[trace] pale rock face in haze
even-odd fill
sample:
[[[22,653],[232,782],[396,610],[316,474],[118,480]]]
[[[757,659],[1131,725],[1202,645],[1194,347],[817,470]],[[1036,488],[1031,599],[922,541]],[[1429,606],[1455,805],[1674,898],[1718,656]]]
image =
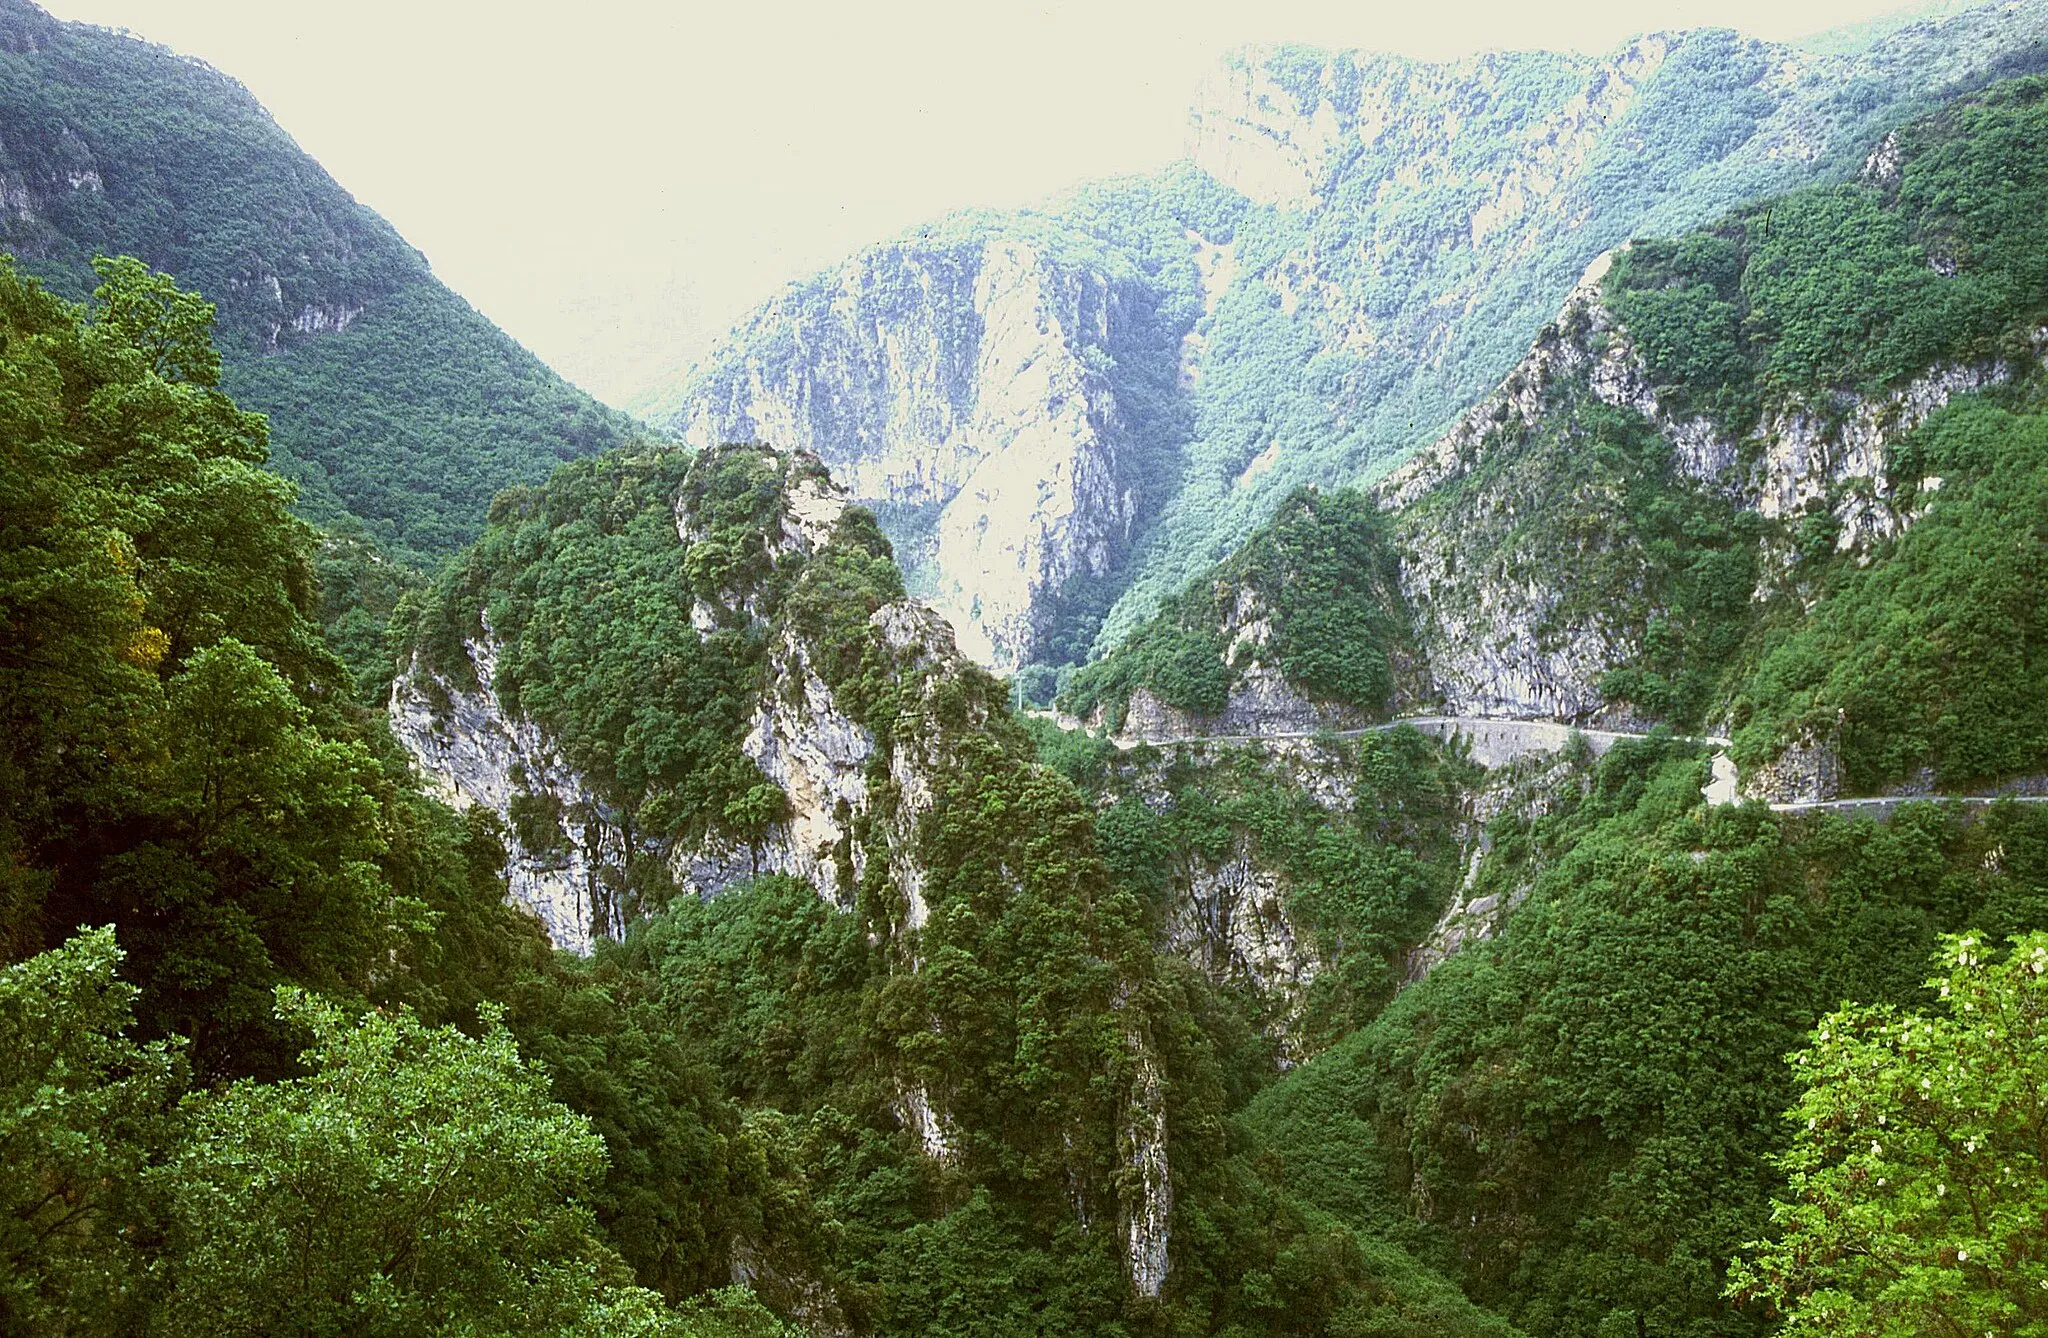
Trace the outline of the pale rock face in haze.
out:
[[[1118,460],[1123,424],[1099,354],[1121,317],[1119,293],[1103,274],[1059,264],[1027,242],[997,238],[969,245],[890,245],[872,249],[811,284],[793,290],[754,317],[738,349],[696,381],[672,419],[692,445],[754,440],[817,453],[857,500],[879,505],[905,551],[899,553],[936,607],[952,622],[964,652],[985,663],[1008,668],[1029,657],[1043,621],[1041,599],[1078,573],[1101,575],[1130,540],[1137,502]]]
[[[1674,44],[1673,37],[1656,33],[1633,41],[1604,62],[1574,56],[1486,53],[1451,63],[1427,64],[1357,52],[1306,60],[1285,48],[1251,48],[1225,61],[1199,87],[1189,121],[1187,155],[1203,169],[1256,202],[1290,210],[1310,210],[1324,203],[1324,189],[1350,149],[1392,147],[1401,152],[1396,188],[1408,189],[1432,179],[1463,175],[1452,154],[1476,102],[1499,97],[1525,64],[1544,61],[1567,78],[1577,73],[1581,85],[1556,108],[1519,128],[1512,157],[1494,177],[1469,221],[1474,244],[1543,205],[1584,164],[1601,138],[1629,109],[1640,90],[1662,67]]]

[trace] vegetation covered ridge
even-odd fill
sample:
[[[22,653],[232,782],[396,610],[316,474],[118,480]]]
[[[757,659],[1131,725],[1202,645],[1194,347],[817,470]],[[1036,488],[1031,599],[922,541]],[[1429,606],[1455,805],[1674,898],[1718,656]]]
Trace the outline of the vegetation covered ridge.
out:
[[[1285,541],[1310,513],[1304,501],[1110,656],[1067,678],[1062,705],[1111,724],[1143,687],[1150,737],[1272,732],[1252,710],[1247,671],[1273,659],[1301,708],[1277,727],[1298,732],[1364,723],[1306,707],[1331,695],[1300,659],[1321,618],[1358,644],[1335,657],[1403,669],[1400,693],[1338,701],[1351,708],[1562,721],[1610,731],[1729,734],[1748,790],[1780,804],[1886,792],[1986,793],[2048,772],[2034,710],[2033,543],[2029,444],[2042,419],[2040,255],[2042,81],[2030,77],[1997,85],[1888,135],[1858,181],[1779,196],[1677,240],[1636,240],[1573,299],[1502,388],[1421,459],[1377,490],[1387,512],[1350,493],[1321,498],[1312,507],[1350,519],[1355,551]],[[1239,591],[1262,571],[1267,584],[1334,591],[1277,611],[1247,604]]]
[[[1388,528],[1376,504],[1355,490],[1326,494],[1307,488],[1290,498],[1272,522],[1107,656],[1059,679],[1039,666],[1018,677],[1025,701],[1045,701],[1056,691],[1060,709],[1120,731],[1137,691],[1184,716],[1176,733],[1230,733],[1232,698],[1243,700],[1247,684],[1280,680],[1286,692],[1258,709],[1241,710],[1244,725],[1303,728],[1383,715],[1395,703],[1424,699]]]
[[[1745,646],[1715,690],[1744,766],[1764,767],[1786,755],[1815,755],[1821,798],[1895,788],[1966,791],[2048,771],[2048,736],[2031,686],[2041,681],[2033,595],[2044,573],[2034,517],[2043,505],[2036,447],[2047,416],[2039,330],[2048,315],[2048,237],[2039,221],[2048,175],[2037,137],[2048,127],[2048,82],[2034,77],[2001,84],[1902,128],[1878,145],[1857,182],[1786,196],[1673,243],[1638,243],[1616,260],[1606,291],[1642,355],[1668,418],[1696,415],[1732,443],[1726,476],[1772,474],[1772,454],[1801,439],[1801,419],[1839,422],[1837,455],[1849,458],[1792,506],[1778,505],[1758,566],[1778,579],[1781,599],[1753,606]],[[1856,416],[1875,404],[1898,425],[1875,434],[1878,450],[1856,460]]]
[[[218,307],[223,386],[246,407],[269,416],[276,469],[300,485],[302,512],[415,564],[448,554],[479,532],[490,497],[509,483],[538,481],[563,460],[615,447],[640,432],[630,420],[575,390],[436,279],[424,258],[298,147],[238,82],[199,62],[121,32],[53,19],[29,0],[0,0],[0,118],[9,128],[0,155],[8,204],[0,208],[0,245],[60,296],[81,300],[94,288],[94,257],[132,254],[202,293]]]
[[[2048,45],[2048,6],[2032,0],[1919,17],[1816,52],[1713,30],[1646,34],[1600,57],[1524,51],[1443,63],[1286,45],[1236,52],[1206,79],[1193,111],[1190,158],[1154,176],[1098,182],[1032,211],[958,215],[863,251],[768,301],[690,376],[650,393],[644,405],[665,427],[705,441],[761,434],[814,449],[882,520],[920,591],[937,599],[977,658],[1002,668],[1079,666],[1111,649],[1271,519],[1299,489],[1369,483],[1432,438],[1509,369],[1591,260],[1633,236],[1686,230],[1757,199],[1814,181],[1848,178],[1883,131],[1957,94],[2038,66]],[[1053,498],[1036,493],[1055,455],[1064,471]]]
[[[480,797],[501,792],[441,760],[433,735],[475,729],[478,710],[540,730],[574,779],[564,790],[525,770],[503,802],[517,862],[581,841],[602,887],[590,970],[638,972],[679,1010],[676,1024],[712,1047],[719,1086],[743,1107],[789,1121],[820,1216],[844,1234],[761,1239],[763,1294],[775,1304],[825,1305],[831,1323],[886,1332],[945,1331],[979,1308],[1026,1306],[1054,1331],[1214,1322],[1268,1304],[1243,1288],[1279,1287],[1278,1307],[1369,1315],[1449,1305],[1454,1330],[1487,1324],[1392,1248],[1297,1216],[1230,1142],[1229,1115],[1271,1060],[1243,1041],[1208,982],[1156,948],[1165,905],[1106,854],[1091,807],[1063,776],[1043,766],[1008,708],[1009,688],[954,652],[944,626],[910,600],[869,513],[846,504],[813,457],[755,446],[629,452],[566,466],[545,486],[502,496],[485,535],[420,605],[399,728],[429,768]]]
[[[225,1322],[260,1331],[774,1334],[782,1317],[823,1333],[951,1332],[1136,1333],[1420,1323],[1458,1334],[1507,1331],[1398,1249],[1294,1205],[1230,1131],[1249,1073],[1228,1008],[1151,946],[1152,907],[1104,863],[1088,808],[1007,720],[1003,687],[972,667],[903,659],[873,618],[901,601],[886,547],[862,512],[842,510],[824,542],[772,552],[818,482],[805,465],[753,449],[604,457],[504,501],[482,545],[438,590],[491,589],[498,557],[525,586],[522,616],[562,620],[551,636],[494,665],[518,700],[625,787],[671,747],[627,707],[724,643],[739,667],[802,647],[818,683],[886,747],[925,749],[926,808],[873,852],[847,903],[787,875],[756,878],[708,902],[674,892],[659,861],[639,861],[640,916],[588,959],[554,955],[505,895],[507,825],[486,804],[455,811],[422,791],[378,715],[357,708],[314,620],[313,531],[291,514],[292,486],[264,468],[264,423],[220,391],[208,305],[135,262],[112,262],[91,305],[74,308],[0,268],[0,409],[7,413],[0,704],[7,711],[1,1072],[7,1213],[0,1241],[0,1304],[10,1325],[63,1334],[178,1332]],[[671,584],[718,593],[710,632],[658,615]],[[902,771],[886,755],[871,771],[878,797]]]
[[[1446,958],[1253,1100],[1246,1124],[1303,1197],[1353,1225],[1376,1224],[1527,1331],[1560,1334],[1923,1333],[1962,1313],[1994,1332],[2025,1332],[2042,1315],[2033,1153],[2014,1132],[2039,1112],[2038,1075],[2026,1060],[2044,904],[2043,807],[2009,797],[1966,806],[1914,801],[1913,791],[1984,792],[2039,777],[2041,496],[2030,490],[2043,407],[2041,219],[2043,85],[2032,78],[1992,86],[1882,140],[1858,180],[1771,199],[1674,241],[1636,241],[1539,341],[1537,353],[1439,454],[1388,493],[1407,502],[1390,520],[1418,640],[1439,688],[1536,716],[1726,728],[1764,803],[1707,804],[1708,758],[1674,738],[1626,739],[1527,803],[1484,807],[1458,903],[1489,910]],[[1832,795],[1900,791],[1872,821]],[[1956,1086],[1963,1043],[1982,1046],[1983,1079]],[[1515,661],[1474,636],[1536,647]],[[1967,1176],[1970,1206],[1948,1208]]]

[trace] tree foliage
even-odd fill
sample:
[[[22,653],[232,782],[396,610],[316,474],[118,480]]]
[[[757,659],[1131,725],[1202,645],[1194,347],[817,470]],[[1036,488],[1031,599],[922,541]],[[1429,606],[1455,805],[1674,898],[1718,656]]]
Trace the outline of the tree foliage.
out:
[[[1927,780],[1952,791],[2037,771],[2048,764],[2044,730],[2030,690],[2039,635],[2031,592],[2040,579],[2042,389],[2030,343],[2042,317],[2042,207],[2048,164],[2040,155],[2048,81],[2029,77],[2002,83],[1902,127],[1877,148],[1858,183],[1798,192],[1743,210],[1710,230],[1673,241],[1638,242],[1614,264],[1605,289],[1671,410],[1703,412],[1737,438],[1769,417],[1790,433],[1799,420],[1838,417],[1843,394],[1878,403],[1920,376],[1966,370],[1995,386],[1956,401],[1888,446],[1882,502],[1836,488],[1776,526],[1749,525],[1789,560],[1797,607],[1744,611],[1746,649],[1713,657],[1731,668],[1712,695],[1728,702],[1744,765],[1763,764],[1791,744],[1823,747],[1840,759],[1843,782],[1859,790]],[[1887,507],[1901,523],[1845,533],[1843,519]],[[1853,537],[1880,560],[1840,553]]]
[[[1804,1335],[2030,1334],[2048,1324],[2048,1168],[2044,1168],[2043,1128],[2048,1125],[2048,932],[2015,935],[2002,954],[1981,934],[1948,935],[1927,988],[1940,996],[1932,1010],[1865,1005],[1841,1009],[1819,1020],[1806,1045],[1789,1057],[1799,1096],[1786,1114],[1795,1131],[1791,1145],[1775,1161],[1788,1183],[1772,1214],[1777,1236],[1730,1272],[1736,1294],[1768,1301],[1785,1315],[1785,1333]]]
[[[1323,495],[1306,489],[1288,499],[1277,516],[1236,554],[1184,590],[1109,655],[1075,672],[1060,698],[1063,708],[1086,717],[1099,711],[1118,724],[1134,689],[1145,688],[1168,705],[1198,715],[1217,715],[1227,707],[1231,690],[1255,664],[1277,669],[1294,689],[1313,700],[1351,706],[1369,715],[1384,713],[1397,685],[1393,661],[1413,653],[1388,524],[1372,500],[1353,490]],[[1240,635],[1258,625],[1267,631],[1247,645]]]
[[[131,1227],[150,1218],[142,1176],[161,1140],[179,1078],[176,1052],[166,1041],[141,1046],[126,1036],[138,990],[114,976],[120,954],[110,927],[83,933],[61,948],[0,969],[0,1164],[7,1172],[0,1180],[0,1328],[17,1333],[88,1334],[132,1331],[147,1312],[148,1283]]]
[[[1761,762],[1790,742],[1820,741],[1839,755],[1845,784],[1866,791],[1928,773],[1943,790],[1962,791],[2048,766],[2048,724],[2037,690],[2043,632],[2037,592],[2048,569],[2041,518],[2048,503],[2048,426],[2035,391],[2008,404],[1979,397],[1954,404],[1900,444],[1891,463],[1898,486],[1927,510],[1876,564],[1841,567],[1808,618],[1772,637],[1754,676],[1736,702],[1739,760]]]
[[[205,354],[211,309],[133,264],[110,264],[89,318],[0,269],[8,449],[3,501],[10,527],[0,617],[7,628],[0,705],[7,718],[8,939],[15,944],[53,943],[78,924],[114,919],[124,928],[153,1028],[192,1035],[201,1069],[260,1067],[285,1061],[267,1003],[272,984],[294,979],[332,989],[365,989],[374,950],[420,925],[421,903],[389,898],[382,826],[393,783],[332,697],[339,670],[313,623],[308,531],[290,515],[291,488],[264,469],[265,426],[213,387]]]
[[[305,1075],[271,1083],[241,1082],[191,1100],[189,1133],[158,1173],[167,1188],[174,1263],[160,1322],[170,1330],[260,1333],[434,1333],[456,1328],[503,1334],[551,1334],[608,1326],[619,1303],[604,1294],[625,1272],[600,1241],[594,1220],[573,1199],[601,1173],[606,1150],[585,1119],[549,1099],[546,1077],[520,1060],[510,1034],[487,1012],[480,1037],[425,1027],[404,1013],[351,1020],[335,1007],[290,989],[279,992],[279,1014],[312,1034]]]
[[[138,992],[115,976],[122,954],[105,927],[0,971],[0,1088],[7,1096],[0,1146],[8,1170],[0,1228],[0,1317],[10,1332],[69,1334],[596,1334],[658,1338],[777,1338],[782,1328],[743,1291],[709,1292],[677,1309],[639,1288],[580,1199],[606,1165],[606,1146],[586,1118],[551,1099],[545,1072],[521,1058],[496,1009],[484,1008],[478,1036],[423,1025],[409,1010],[356,1016],[291,986],[277,990],[278,1014],[311,1040],[298,1076],[273,1083],[246,1079],[171,1102],[184,1080],[175,1045],[127,1040]]]

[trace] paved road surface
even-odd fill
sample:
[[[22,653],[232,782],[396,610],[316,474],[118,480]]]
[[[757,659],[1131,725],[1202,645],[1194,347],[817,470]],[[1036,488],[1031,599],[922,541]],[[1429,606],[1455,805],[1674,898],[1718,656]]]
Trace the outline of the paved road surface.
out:
[[[1900,805],[1917,802],[1956,802],[1968,807],[1985,807],[2005,799],[2024,804],[2048,803],[2048,795],[1982,794],[1938,794],[1933,794],[1835,799],[1836,800],[1774,803],[1769,806],[1773,811],[1786,813],[1835,812],[1870,815],[1879,818],[1887,817]]]
[[[1119,737],[1113,740],[1122,749],[1148,742],[1160,747],[1186,743],[1243,744],[1305,740],[1320,737],[1354,737],[1392,730],[1405,724],[1440,740],[1462,735],[1471,746],[1474,760],[1492,768],[1521,757],[1561,750],[1575,733],[1583,736],[1597,756],[1623,740],[1648,738],[1648,734],[1580,728],[1550,721],[1463,716],[1431,715],[1404,717],[1356,729],[1336,731],[1296,731],[1188,736],[1154,739]],[[1726,748],[1728,739],[1701,735],[1690,741]],[[1062,728],[1078,728],[1078,722],[1070,723],[1061,719]]]

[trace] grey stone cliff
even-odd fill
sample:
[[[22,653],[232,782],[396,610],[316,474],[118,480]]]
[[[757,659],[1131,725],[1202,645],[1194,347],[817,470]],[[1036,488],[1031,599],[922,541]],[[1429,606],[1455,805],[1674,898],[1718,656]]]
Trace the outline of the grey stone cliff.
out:
[[[1677,474],[1770,521],[1788,522],[1817,506],[1833,513],[1841,551],[1860,550],[1901,533],[1919,514],[1894,494],[1886,468],[1887,447],[1953,398],[2009,379],[2012,369],[1997,363],[1937,366],[1897,391],[1872,399],[1837,393],[1823,405],[1798,402],[1771,405],[1748,437],[1734,441],[1703,417],[1674,415],[1662,406],[1632,339],[1601,298],[1609,257],[1599,259],[1499,389],[1461,417],[1453,429],[1376,487],[1382,505],[1395,512],[1402,548],[1402,583],[1431,679],[1447,713],[1630,725],[1615,718],[1598,688],[1603,674],[1631,660],[1639,647],[1639,627],[1569,599],[1575,568],[1524,564],[1497,570],[1476,568],[1470,558],[1545,506],[1541,475],[1496,471],[1488,488],[1455,488],[1489,459],[1511,455],[1582,395],[1637,415],[1668,442]],[[1767,551],[1759,599],[1785,577],[1792,556],[1782,541]],[[1916,497],[1938,489],[1940,480],[1921,480]]]
[[[1124,445],[1128,432],[1107,372],[1105,349],[1119,336],[1125,298],[1117,283],[1101,272],[1057,261],[1042,248],[1018,239],[993,237],[971,243],[905,242],[875,247],[763,307],[662,413],[694,445],[763,440],[817,454],[857,500],[878,505],[893,527],[912,577],[951,622],[970,657],[1007,668],[1031,656],[1048,616],[1047,600],[1076,575],[1102,576],[1130,542],[1139,504]]]

